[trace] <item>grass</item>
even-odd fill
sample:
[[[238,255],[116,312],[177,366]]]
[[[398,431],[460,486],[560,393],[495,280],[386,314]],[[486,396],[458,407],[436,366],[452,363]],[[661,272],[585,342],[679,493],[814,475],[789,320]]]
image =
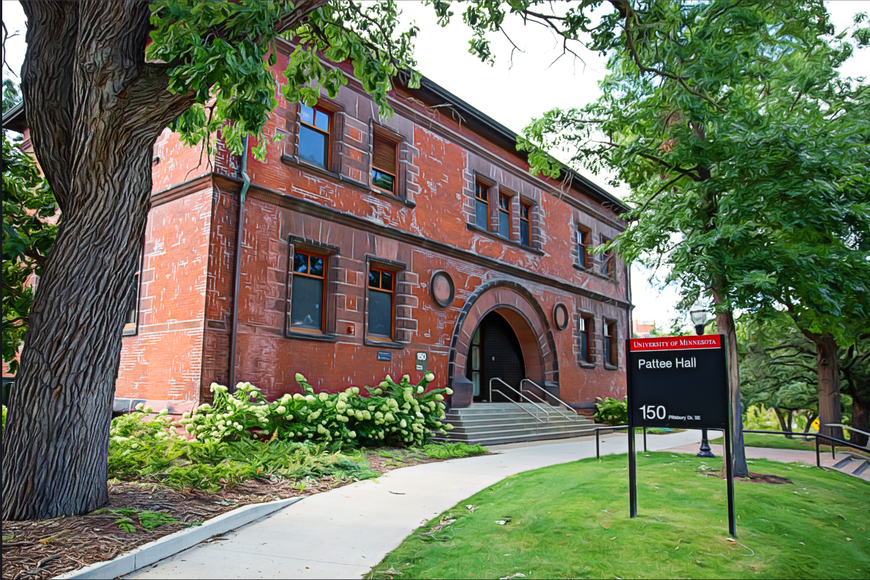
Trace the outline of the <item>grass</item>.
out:
[[[735,488],[738,539],[733,542],[727,532],[726,486],[724,480],[707,475],[719,471],[722,459],[706,460],[687,455],[664,452],[638,455],[638,518],[629,518],[626,455],[584,460],[515,475],[473,496],[422,527],[371,571],[372,578],[826,578],[870,578],[870,484],[860,479],[799,464],[788,465],[762,460],[751,460],[751,471],[789,478],[794,484],[773,484],[736,481]]]

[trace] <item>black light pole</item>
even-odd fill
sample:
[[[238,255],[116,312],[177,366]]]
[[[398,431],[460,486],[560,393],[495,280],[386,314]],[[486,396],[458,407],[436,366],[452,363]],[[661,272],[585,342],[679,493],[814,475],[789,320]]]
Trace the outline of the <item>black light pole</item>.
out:
[[[697,335],[703,335],[707,318],[707,311],[700,303],[696,303],[691,309],[689,314],[696,331]],[[702,439],[699,451],[695,456],[711,458],[715,456],[711,450],[708,440],[707,428],[702,429]]]

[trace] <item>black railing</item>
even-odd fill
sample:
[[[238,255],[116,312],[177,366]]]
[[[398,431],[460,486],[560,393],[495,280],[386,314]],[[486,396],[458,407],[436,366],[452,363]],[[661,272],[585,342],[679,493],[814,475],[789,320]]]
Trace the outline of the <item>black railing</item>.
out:
[[[628,429],[628,425],[624,425],[620,426],[603,426],[595,427],[596,445],[596,458],[600,460],[600,431],[611,431]],[[647,453],[647,437],[646,427],[643,427],[643,437],[644,453]]]
[[[743,430],[744,433],[779,435],[795,435],[805,437],[813,437],[815,440],[815,447],[817,467],[821,467],[820,456],[820,438],[830,441],[832,454],[832,459],[836,459],[836,445],[841,445],[853,448],[870,454],[870,447],[865,447],[846,441],[819,433],[800,433],[780,431],[754,430]],[[603,426],[595,427],[596,445],[596,458],[600,458],[600,431],[615,431],[628,429],[628,425],[621,425],[619,426]],[[647,453],[647,439],[646,427],[643,428],[643,436],[644,452]],[[722,431],[722,429],[715,429],[711,428],[707,430]]]

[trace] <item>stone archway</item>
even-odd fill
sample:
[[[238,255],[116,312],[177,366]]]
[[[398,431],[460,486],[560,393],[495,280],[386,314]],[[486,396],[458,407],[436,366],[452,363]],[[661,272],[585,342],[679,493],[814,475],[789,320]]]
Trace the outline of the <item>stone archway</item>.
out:
[[[468,298],[457,320],[451,342],[448,363],[448,384],[456,390],[460,383],[467,383],[466,374],[469,350],[473,334],[484,317],[491,312],[497,312],[509,323],[519,342],[523,356],[526,376],[542,386],[546,384],[557,386],[559,381],[558,362],[553,335],[545,314],[539,303],[527,289],[517,283],[506,281],[496,281],[483,284]]]

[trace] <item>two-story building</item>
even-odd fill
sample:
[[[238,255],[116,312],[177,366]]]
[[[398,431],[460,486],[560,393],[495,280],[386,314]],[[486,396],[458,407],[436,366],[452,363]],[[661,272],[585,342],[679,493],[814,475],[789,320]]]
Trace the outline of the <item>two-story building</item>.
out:
[[[425,78],[418,90],[398,85],[389,97],[395,115],[385,117],[354,79],[333,99],[324,97],[313,107],[285,101],[282,95],[265,131],[284,138],[268,148],[265,162],[230,154],[219,142],[211,162],[205,162],[200,149],[186,147],[167,129],[154,147],[152,208],[149,215],[136,297],[126,326],[116,393],[116,409],[143,400],[178,413],[210,399],[209,384],[251,381],[271,397],[299,390],[293,377],[300,372],[318,389],[333,390],[378,383],[385,375],[422,377],[418,364],[436,374],[435,386],[452,386],[454,407],[490,400],[489,381],[495,376],[515,387],[525,377],[578,408],[591,408],[596,397],[624,395],[625,367],[621,345],[629,332],[630,293],[627,266],[614,255],[592,255],[588,250],[616,236],[625,227],[618,217],[627,209],[608,192],[573,171],[560,181],[530,174],[526,155],[516,150],[516,134]],[[275,69],[280,84],[289,49],[286,45]]]

